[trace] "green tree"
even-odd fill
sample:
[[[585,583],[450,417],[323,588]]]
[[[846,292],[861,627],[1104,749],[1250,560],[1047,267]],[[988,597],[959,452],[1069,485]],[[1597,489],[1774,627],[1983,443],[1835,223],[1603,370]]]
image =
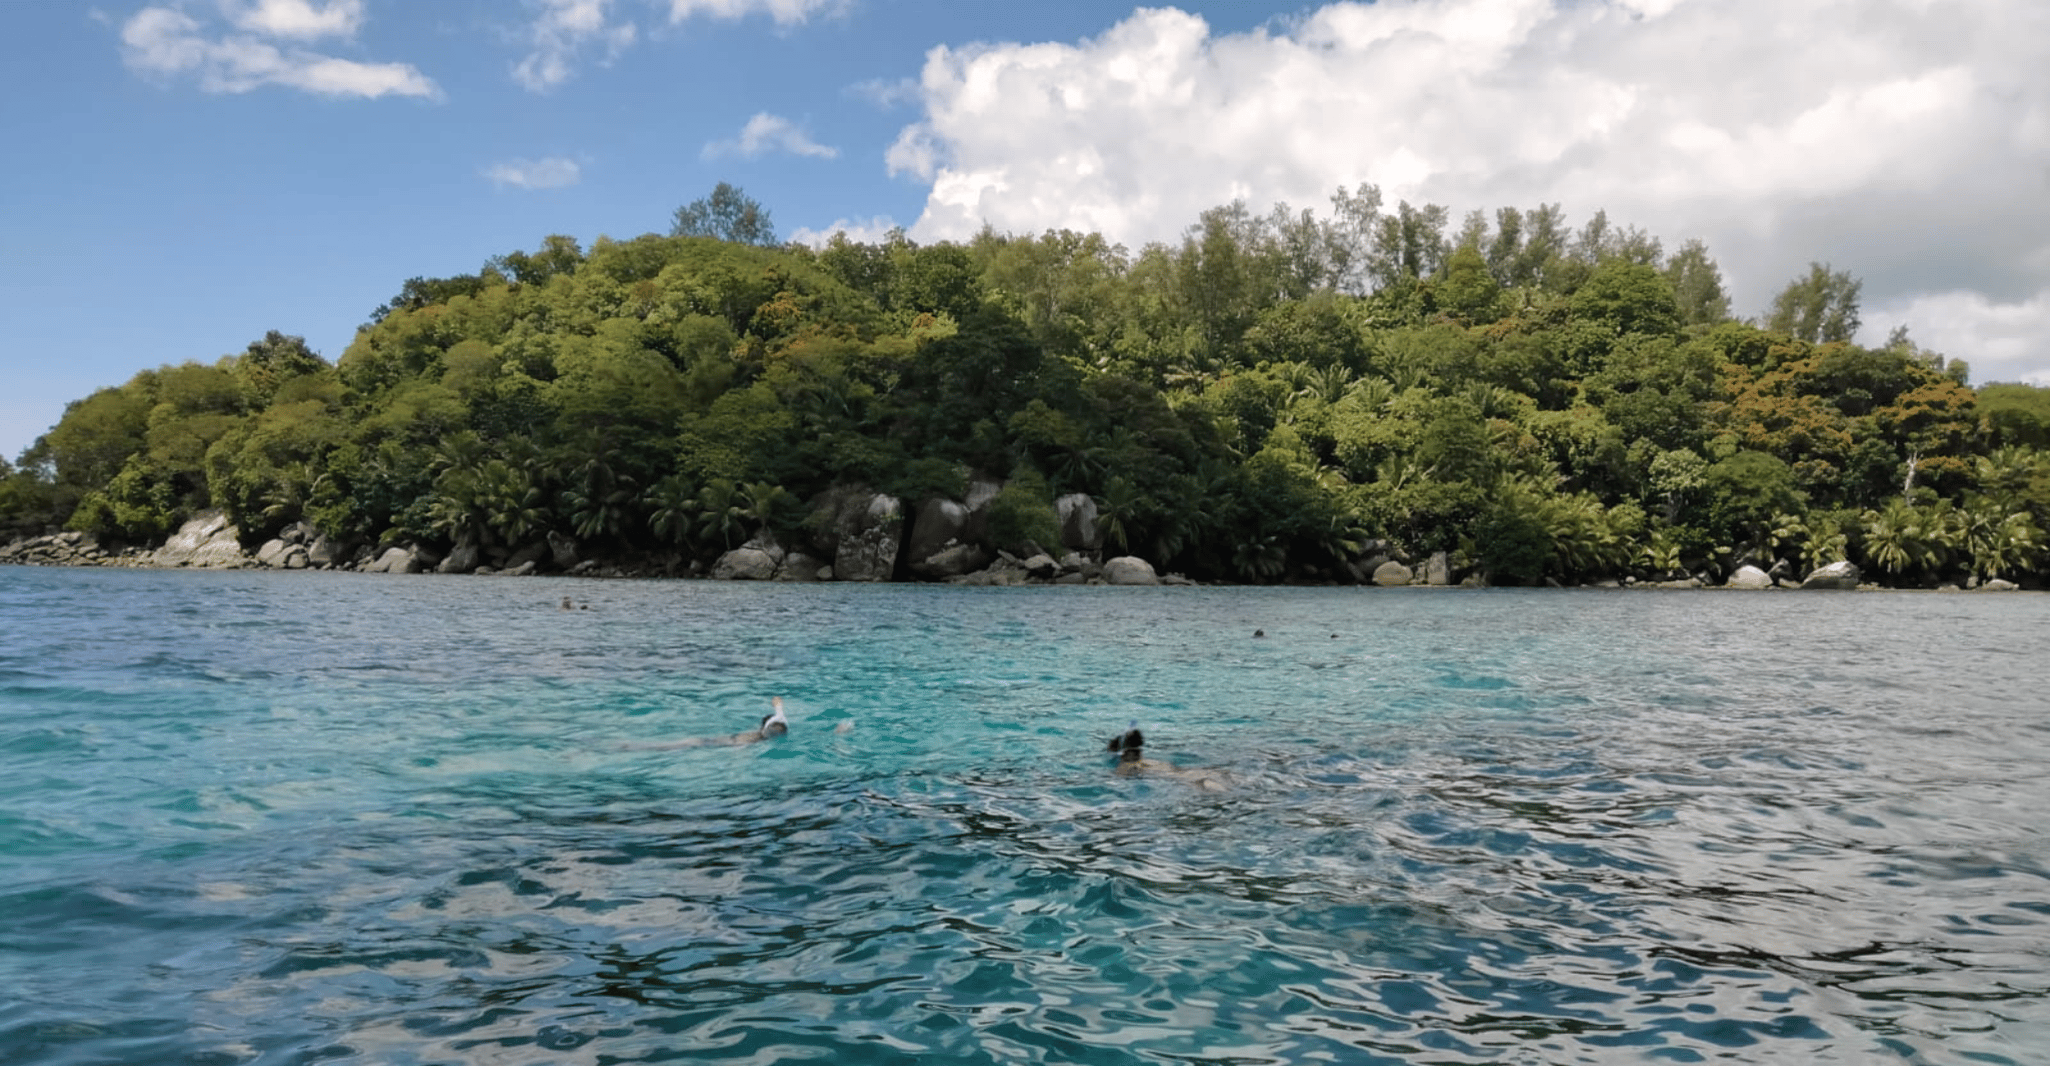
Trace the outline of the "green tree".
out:
[[[709,195],[677,208],[672,219],[671,236],[688,237],[709,237],[733,243],[772,247],[779,242],[768,210],[737,187],[721,181]]]
[[[1708,255],[1705,244],[1698,239],[1689,239],[1667,263],[1664,273],[1674,294],[1680,323],[1687,326],[1711,326],[1730,320],[1730,302],[1716,261]]]
[[[1638,333],[1657,336],[1668,335],[1678,330],[1680,314],[1671,284],[1665,275],[1650,266],[1615,258],[1597,268],[1571,297],[1570,306],[1576,318],[1601,324],[1619,334]]]
[[[1832,270],[1828,264],[1811,261],[1809,273],[1791,282],[1776,296],[1766,321],[1767,328],[1812,343],[1850,341],[1860,326],[1859,299],[1863,283],[1844,272]]]

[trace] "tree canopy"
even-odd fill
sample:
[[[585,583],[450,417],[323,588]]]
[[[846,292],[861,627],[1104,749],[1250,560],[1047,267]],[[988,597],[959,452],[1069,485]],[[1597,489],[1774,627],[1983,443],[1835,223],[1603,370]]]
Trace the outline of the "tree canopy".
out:
[[[1901,330],[1882,348],[1857,346],[1858,281],[1813,263],[1755,323],[1733,319],[1716,262],[1699,241],[1665,244],[1599,213],[1574,229],[1555,204],[1464,214],[1433,204],[1384,206],[1374,186],[1338,190],[1326,211],[1222,205],[1195,218],[1180,239],[1131,250],[1091,233],[981,234],[964,243],[919,244],[898,231],[876,241],[777,246],[766,208],[725,183],[677,212],[669,234],[581,242],[561,234],[490,258],[469,276],[408,279],[331,363],[278,331],[214,362],[170,362],[77,401],[41,440],[0,472],[0,522],[16,534],[64,526],[131,543],[159,537],[196,508],[224,507],[252,539],[301,519],[352,543],[464,541],[503,552],[555,530],[601,553],[706,560],[764,526],[801,538],[806,502],[832,486],[861,484],[913,498],[961,494],[971,474],[1003,482],[993,522],[1020,539],[1049,537],[1044,510],[1061,493],[1094,496],[1111,546],[1210,581],[1334,580],[1372,553],[1445,551],[1497,583],[1724,572],[1743,561],[1850,559],[1898,583],[2041,574],[2050,504],[2050,390],[2015,383],[1969,388],[1960,362],[1916,347]]]

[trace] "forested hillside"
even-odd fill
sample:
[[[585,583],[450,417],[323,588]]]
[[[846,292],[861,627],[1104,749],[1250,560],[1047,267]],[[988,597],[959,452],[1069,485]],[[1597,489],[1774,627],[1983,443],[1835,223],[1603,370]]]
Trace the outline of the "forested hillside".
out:
[[[1858,282],[1814,263],[1752,322],[1735,318],[1709,250],[1593,218],[1571,227],[1556,206],[1471,213],[1456,227],[1444,207],[1384,206],[1373,187],[1339,191],[1328,211],[1212,209],[1176,244],[1129,251],[1088,233],[982,234],[967,243],[778,245],[760,207],[726,186],[678,212],[671,234],[581,244],[561,235],[492,259],[473,275],[407,281],[332,365],[278,331],[219,361],[166,364],[82,399],[16,463],[0,469],[0,530],[17,535],[68,526],[120,544],[158,540],[196,509],[225,508],[253,543],[300,518],[356,545],[407,540],[509,547],[555,529],[599,556],[709,560],[765,527],[801,541],[810,499],[831,485],[863,485],[910,499],[961,495],[971,474],[1003,480],[992,537],[1045,540],[1055,495],[1093,495],[1107,547],[1207,581],[1337,580],[1370,539],[1415,555],[1442,550],[1495,584],[1679,575],[1779,559],[1800,570],[1846,557],[1885,583],[1916,585],[1994,576],[2034,581],[2050,563],[2050,389],[1968,384],[1965,364],[1918,348],[1901,329],[1882,349],[1857,346]]]

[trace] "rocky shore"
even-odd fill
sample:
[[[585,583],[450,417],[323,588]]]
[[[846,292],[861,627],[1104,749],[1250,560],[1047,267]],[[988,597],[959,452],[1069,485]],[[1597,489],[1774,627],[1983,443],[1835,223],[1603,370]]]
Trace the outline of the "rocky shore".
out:
[[[160,546],[109,548],[83,532],[66,532],[21,539],[0,548],[0,565],[99,566],[162,568],[319,570],[396,574],[461,574],[516,577],[540,574],[622,578],[676,577],[789,582],[850,581],[918,581],[990,586],[1045,585],[1191,585],[1197,583],[1176,573],[1161,574],[1144,558],[1128,555],[1105,558],[1094,501],[1082,493],[1062,497],[1053,504],[1060,544],[992,544],[987,512],[1000,486],[978,481],[962,500],[931,498],[911,508],[900,498],[856,488],[834,489],[813,501],[805,542],[786,546],[766,533],[721,554],[708,569],[677,554],[617,558],[588,555],[576,540],[557,531],[519,547],[468,543],[440,546],[422,542],[347,546],[302,520],[251,550],[225,514],[208,510],[190,519]],[[1485,587],[1485,575],[1463,571],[1446,552],[1411,560],[1383,541],[1371,541],[1353,558],[1323,573],[1291,575],[1290,583],[1327,585]],[[1670,580],[1608,579],[1590,587],[1658,589],[1827,590],[1875,589],[1851,562],[1837,561],[1797,577],[1783,560],[1766,569],[1744,564],[1718,582],[1710,572]],[[1997,579],[1966,586],[1981,591],[2014,591],[2016,584]]]

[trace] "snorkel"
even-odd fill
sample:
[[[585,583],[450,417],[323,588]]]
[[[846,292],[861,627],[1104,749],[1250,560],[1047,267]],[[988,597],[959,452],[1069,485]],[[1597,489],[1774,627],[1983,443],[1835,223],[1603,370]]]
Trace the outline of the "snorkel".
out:
[[[787,732],[788,722],[783,709],[783,700],[776,696],[773,700],[773,712],[762,719],[759,732],[765,737],[779,735]]]

